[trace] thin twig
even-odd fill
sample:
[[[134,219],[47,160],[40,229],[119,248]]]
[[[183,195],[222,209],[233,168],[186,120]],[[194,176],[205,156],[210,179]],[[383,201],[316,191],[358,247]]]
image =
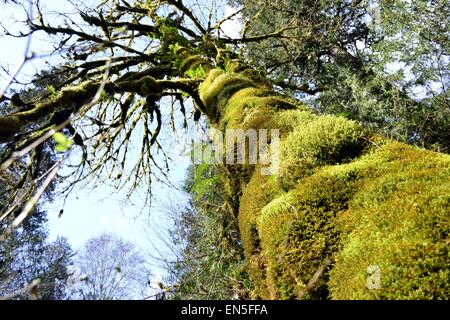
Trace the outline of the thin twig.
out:
[[[7,235],[8,235],[27,217],[38,202],[39,199],[45,190],[56,175],[64,159],[64,157],[55,164],[39,189],[31,199],[26,204],[22,211],[0,237],[0,241],[3,241]],[[53,129],[50,130],[45,134],[25,148],[20,151],[13,153],[9,159],[8,159],[1,165],[0,170],[6,170],[16,159],[25,155],[40,144],[50,137],[56,132],[63,128],[76,118],[82,115],[82,111],[78,113]],[[107,81],[109,74],[111,62],[111,59],[108,59],[107,66],[102,81],[92,101],[81,108],[80,110],[88,109],[97,103],[101,98],[102,93]],[[2,214],[2,220],[6,215],[7,214]],[[8,214],[13,210],[8,210]]]
[[[31,60],[34,56],[34,54],[28,55],[31,45],[31,39],[32,33],[28,33],[27,40],[24,53],[23,58],[18,64],[15,69],[6,83],[4,88],[0,91],[0,100],[2,99],[5,93],[21,70],[27,61]],[[33,13],[33,8],[32,1],[29,1],[29,17],[32,17]]]
[[[307,292],[313,289],[317,283],[327,266],[331,264],[331,258],[327,257],[322,264],[321,264],[307,284],[306,287],[298,292],[297,297],[298,300],[302,300]]]
[[[25,205],[21,213],[14,219],[12,223],[4,232],[0,238],[0,241],[2,241],[18,226],[25,220],[36,205],[39,199],[56,175],[64,159],[63,157],[62,159],[58,161],[43,183],[38,190],[34,195]]]

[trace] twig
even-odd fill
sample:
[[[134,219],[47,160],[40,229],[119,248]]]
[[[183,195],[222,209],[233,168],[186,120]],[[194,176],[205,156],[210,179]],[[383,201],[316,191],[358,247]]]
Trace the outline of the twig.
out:
[[[33,197],[26,203],[21,213],[15,218],[10,226],[8,226],[0,238],[0,241],[2,241],[10,234],[11,234],[14,229],[21,224],[24,219],[26,219],[38,202],[39,199],[56,175],[64,159],[63,157],[55,164],[53,170],[49,174]]]
[[[219,21],[213,26],[208,29],[211,30],[212,30],[220,28],[221,25],[227,21],[232,19],[243,11],[244,7],[240,9],[235,11]]]
[[[299,291],[297,295],[297,300],[302,300],[307,292],[313,289],[318,281],[325,270],[327,266],[331,264],[331,258],[327,257],[322,264],[321,264],[312,277],[308,282],[305,288]]]
[[[29,55],[28,55],[31,44],[31,39],[32,33],[28,33],[27,40],[24,53],[23,58],[18,64],[15,69],[6,83],[4,88],[0,90],[0,100],[2,99],[6,91],[14,80],[23,67],[27,61],[31,60],[34,56],[33,52],[30,57]],[[33,8],[32,1],[29,1],[29,16],[32,17],[33,13]]]
[[[45,190],[56,175],[65,157],[58,161],[48,173],[48,175],[41,186],[32,198],[28,201],[20,214],[15,218],[11,224],[0,237],[0,241],[3,241],[7,235],[8,235],[27,217],[38,202],[39,199]],[[56,132],[63,128],[76,118],[80,116],[83,112],[79,112],[62,123],[53,129],[52,129],[35,141],[20,151],[13,153],[10,158],[5,161],[0,167],[0,170],[6,170],[16,159],[25,155],[40,144],[50,137]],[[101,98],[102,93],[108,78],[111,62],[109,58],[102,81],[92,101],[81,108],[80,110],[84,109],[88,109],[97,103]],[[3,214],[1,218],[3,219],[7,214]],[[13,210],[8,210],[8,214]]]
[[[373,141],[364,137],[363,135],[362,138],[363,139],[374,145],[379,149],[381,149],[381,146],[380,146]]]

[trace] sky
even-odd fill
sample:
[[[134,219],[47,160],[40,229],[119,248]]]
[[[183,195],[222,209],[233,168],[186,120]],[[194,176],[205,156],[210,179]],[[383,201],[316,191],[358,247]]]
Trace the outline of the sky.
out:
[[[169,173],[170,180],[177,188],[156,184],[152,186],[155,196],[151,206],[143,207],[138,198],[134,199],[134,204],[127,202],[125,193],[117,193],[112,189],[105,186],[92,189],[84,188],[77,188],[65,199],[61,197],[56,198],[52,203],[45,204],[48,218],[49,238],[53,240],[60,236],[66,237],[74,250],[79,249],[87,239],[104,232],[112,232],[127,240],[131,241],[146,254],[154,255],[151,251],[155,246],[166,253],[165,245],[159,238],[158,234],[166,232],[171,223],[166,214],[167,206],[184,206],[188,200],[187,195],[180,191],[190,160],[180,149],[174,156],[175,160]],[[13,70],[23,56],[26,44],[26,39],[0,36],[0,65]],[[24,19],[20,11],[12,11],[7,5],[6,10],[0,10],[0,20],[3,25],[9,28],[13,28],[12,19]],[[22,68],[20,73],[21,77],[31,76],[45,66],[42,60],[37,59],[29,62]],[[32,37],[30,52],[42,52],[48,50],[49,44],[45,38]],[[235,37],[239,36],[240,23],[236,20],[224,22],[222,30],[230,36]],[[41,1],[45,3],[51,3],[53,9],[66,12],[67,8],[62,1]],[[0,75],[0,88],[4,87],[8,79],[7,75],[1,70]],[[161,278],[163,271],[155,267],[155,278]],[[233,9],[227,6],[224,11],[225,16],[232,13]],[[58,218],[61,209],[65,209],[63,214]],[[184,141],[178,141],[178,145],[182,145]]]

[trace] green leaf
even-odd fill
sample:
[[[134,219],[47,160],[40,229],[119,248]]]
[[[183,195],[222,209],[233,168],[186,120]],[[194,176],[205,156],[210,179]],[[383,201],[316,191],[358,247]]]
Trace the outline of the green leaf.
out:
[[[347,118],[353,113],[346,111],[344,112],[340,112],[342,113],[337,114],[337,116]]]
[[[56,132],[53,136],[54,141],[56,142],[55,151],[59,152],[63,152],[70,148],[73,144],[73,140],[65,135],[59,132]]]
[[[49,85],[48,88],[49,91],[52,96],[56,95],[56,90],[53,85]]]
[[[68,148],[65,146],[58,144],[55,146],[55,151],[60,152],[65,152]]]

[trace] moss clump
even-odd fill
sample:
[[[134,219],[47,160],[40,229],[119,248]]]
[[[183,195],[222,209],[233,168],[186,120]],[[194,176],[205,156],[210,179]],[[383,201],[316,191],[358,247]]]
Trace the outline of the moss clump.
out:
[[[261,210],[261,214],[258,220],[258,230],[261,237],[261,246],[266,254],[271,275],[275,280],[271,289],[271,297],[286,299],[295,298],[298,292],[303,289],[326,257],[330,257],[338,247],[340,236],[339,227],[336,222],[338,214],[346,209],[348,201],[358,185],[358,181],[353,172],[338,172],[326,170],[301,180],[300,186],[275,199]],[[328,290],[326,283],[321,281],[309,295],[318,298],[327,298]]]
[[[21,126],[20,120],[19,117],[15,116],[8,116],[6,117],[0,117],[0,142],[4,141],[19,130]]]
[[[312,299],[421,299],[450,297],[449,273],[450,217],[448,213],[450,208],[450,156],[417,149],[400,143],[388,142],[379,149],[373,150],[350,163],[320,167],[312,174],[301,179],[288,193],[280,195],[258,211],[257,206],[251,216],[256,220],[261,249],[257,259],[265,261],[266,267],[265,279],[260,286],[266,289],[268,297],[286,299],[295,298],[327,257],[332,257],[332,263],[306,297]],[[369,291],[366,286],[368,265],[378,265],[381,269],[382,289]],[[245,190],[242,199],[249,197]]]
[[[241,238],[247,260],[247,269],[257,290],[252,293],[253,298],[269,298],[269,293],[267,289],[266,268],[265,256],[261,252],[260,239],[257,227],[257,221],[260,210],[276,196],[279,190],[276,184],[276,180],[271,177],[261,175],[259,168],[255,168],[255,172],[250,180],[243,190],[243,194],[240,200],[239,213],[238,219]]]
[[[250,79],[256,83],[257,83],[259,87],[267,87],[265,88],[270,89],[273,87],[272,86],[265,76],[264,78],[258,71],[250,68],[248,68],[239,73],[243,76]]]
[[[313,114],[310,110],[295,109],[293,110],[284,110],[277,112],[273,120],[276,126],[280,131],[282,137],[286,136],[290,133],[297,127],[308,123],[314,120],[317,116]]]
[[[242,189],[245,185],[250,179],[251,171],[248,170],[248,166],[233,164],[229,165],[223,165],[221,172],[221,177],[223,180],[224,189],[227,203],[229,207],[230,212],[233,212],[235,218],[238,214],[240,198],[242,194]]]
[[[212,121],[216,120],[216,115],[220,115],[221,129],[236,127],[244,121],[249,110],[257,110],[260,112],[272,111],[272,117],[274,111],[289,109],[297,109],[299,104],[291,99],[273,93],[265,83],[252,79],[248,78],[240,74],[229,73],[221,70],[214,69],[209,72],[207,77],[199,88],[200,97],[207,109]],[[262,121],[255,121],[259,116],[254,114],[252,121],[247,122],[256,124]],[[258,127],[246,125],[247,128],[259,129]],[[271,127],[275,127],[273,123]]]
[[[226,73],[217,74],[217,72],[211,74],[210,72],[206,80],[200,85],[199,90],[200,97],[206,107],[209,118],[214,122],[217,114],[221,113],[229,98],[232,94],[241,89],[249,87],[256,87],[256,84],[251,80],[236,74]]]
[[[398,143],[393,143],[380,152],[377,171],[379,176],[366,181],[364,185],[349,203],[349,211],[341,219],[342,230],[348,234],[341,250],[336,256],[336,263],[330,275],[330,285],[332,297],[338,299],[448,299],[450,295],[450,169],[450,157],[414,148]],[[369,265],[376,265],[380,267],[381,288],[377,290],[369,290],[366,285],[367,279],[367,269]]]
[[[221,69],[218,68],[214,69],[213,69],[208,72],[207,76],[200,86],[200,88],[207,88],[212,84],[217,77],[225,73],[226,72]],[[201,89],[200,89],[200,91],[204,91]]]
[[[281,184],[285,189],[289,189],[297,183],[298,179],[311,174],[316,167],[327,164],[336,164],[348,161],[360,155],[367,143],[367,142],[361,138],[365,135],[364,130],[357,124],[344,118],[326,115],[311,117],[301,113],[298,117],[299,122],[295,125],[294,129],[281,144],[281,153],[279,179]]]
[[[139,80],[140,85],[139,90],[140,88],[140,92],[143,96],[147,96],[151,94],[155,94],[160,92],[160,87],[156,79],[150,76],[147,76]]]
[[[246,88],[236,92],[231,96],[221,117],[220,126],[223,129],[227,128],[256,129],[279,129],[279,124],[276,120],[276,116],[280,111],[292,109],[297,111],[301,108],[300,104],[285,97],[274,94],[267,90],[262,88]]]
[[[248,99],[261,96],[267,95],[267,91],[259,88],[253,87],[248,87],[250,88],[245,88],[238,91],[233,94],[228,101],[226,107],[221,116],[220,129],[241,128],[242,120],[245,114],[248,103]]]
[[[33,121],[37,121],[44,117],[51,115],[56,112],[67,110],[77,111],[85,103],[94,96],[98,88],[98,83],[84,82],[76,86],[66,88],[60,91],[57,95],[53,96],[45,101],[37,104],[32,109],[16,113],[10,116],[0,117],[0,140],[5,139],[18,132]]]
[[[375,136],[363,129],[355,122],[337,116],[318,116],[304,109],[301,104],[274,93],[257,81],[235,74],[212,69],[200,90],[202,100],[209,108],[218,110],[218,128],[223,129],[279,129],[281,134],[281,150],[280,169],[277,176],[261,176],[259,164],[253,169],[248,166],[228,166],[224,175],[230,205],[238,216],[239,226],[246,258],[248,272],[255,286],[252,297],[292,299],[304,292],[306,285],[325,261],[331,261],[312,288],[302,298],[317,299],[407,299],[450,298],[450,160],[450,156],[431,152]],[[371,291],[366,287],[367,267],[375,264],[381,269],[381,289]]]
[[[243,65],[242,60],[238,59],[230,59],[232,60],[228,60],[225,65],[225,70],[228,72],[232,73],[236,73],[247,68]]]
[[[179,68],[180,72],[180,74],[184,75],[188,70],[190,70],[194,69],[200,65],[206,63],[206,62],[201,56],[197,55],[191,55],[181,61]]]

